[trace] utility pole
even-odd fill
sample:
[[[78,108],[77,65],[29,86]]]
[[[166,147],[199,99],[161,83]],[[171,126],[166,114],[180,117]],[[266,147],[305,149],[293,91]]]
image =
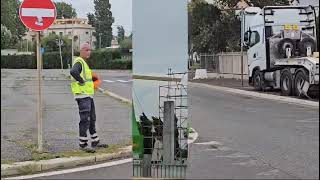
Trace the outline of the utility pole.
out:
[[[28,40],[26,38],[27,45],[26,43],[27,53],[28,51]]]
[[[101,37],[102,33],[99,33],[99,49],[101,49]]]
[[[244,28],[245,28],[244,26],[245,22],[244,9],[242,9],[241,12],[241,82],[242,86],[244,85],[243,78],[243,62],[244,54],[243,50],[244,40]]]
[[[59,47],[60,56],[61,64],[61,69],[63,72],[63,63],[62,56],[61,47],[63,44],[62,38],[61,40],[59,36],[59,39],[56,39],[56,42]]]

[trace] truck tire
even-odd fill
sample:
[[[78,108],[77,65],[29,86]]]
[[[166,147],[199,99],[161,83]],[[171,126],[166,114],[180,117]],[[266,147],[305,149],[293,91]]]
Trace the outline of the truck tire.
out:
[[[255,90],[260,91],[262,90],[262,83],[263,79],[262,81],[262,76],[259,70],[257,70],[254,72],[253,79],[253,86]]]
[[[315,40],[311,39],[313,38],[308,37],[306,38],[305,38],[301,41],[300,41],[298,45],[301,56],[307,56],[307,47],[310,47],[311,49],[311,53],[313,53],[316,49],[316,44]]]
[[[289,69],[283,69],[281,73],[280,82],[281,94],[285,96],[292,96],[293,92],[293,87],[292,89],[293,82],[293,78],[291,73]]]
[[[299,69],[296,73],[294,81],[294,92],[295,96],[302,97],[305,95],[302,92],[302,88],[305,82],[309,82],[309,78],[305,70],[303,69]],[[306,91],[305,93],[307,93]]]
[[[278,44],[278,51],[280,55],[284,58],[287,58],[286,52],[286,48],[290,48],[292,52],[291,53],[293,56],[295,53],[294,51],[295,47],[295,43],[292,39],[286,38],[284,39],[282,39]]]

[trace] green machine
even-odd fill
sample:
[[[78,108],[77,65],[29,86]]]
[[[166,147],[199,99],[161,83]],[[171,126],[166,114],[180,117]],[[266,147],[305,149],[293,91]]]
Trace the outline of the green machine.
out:
[[[144,146],[143,142],[144,138],[142,134],[140,126],[138,121],[136,121],[135,110],[134,111],[134,106],[132,103],[132,133],[133,147],[132,145],[133,151],[133,157],[138,159],[143,158]]]

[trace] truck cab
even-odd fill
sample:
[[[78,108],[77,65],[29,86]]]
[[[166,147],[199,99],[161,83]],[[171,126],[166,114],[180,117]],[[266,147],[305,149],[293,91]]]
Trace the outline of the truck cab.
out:
[[[267,6],[262,9],[255,7],[249,7],[242,11],[242,31],[243,45],[247,47],[249,84],[253,86],[256,90],[264,90],[268,88],[277,89],[281,89],[282,95],[298,95],[296,96],[306,95],[311,86],[319,86],[319,59],[317,51],[316,22],[316,16],[315,9],[311,6]]]

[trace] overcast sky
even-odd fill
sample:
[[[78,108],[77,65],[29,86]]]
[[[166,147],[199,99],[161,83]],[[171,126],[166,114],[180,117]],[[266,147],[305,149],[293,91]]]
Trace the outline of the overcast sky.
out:
[[[115,19],[115,21],[113,25],[121,25],[123,26],[126,32],[126,35],[129,35],[132,31],[132,0],[110,0],[111,5],[111,9],[113,16]],[[65,2],[71,4],[76,9],[77,15],[80,18],[87,18],[86,14],[90,12],[94,14],[94,5],[93,0],[54,0],[54,2]],[[115,26],[113,28],[113,34],[116,35],[117,31]]]

